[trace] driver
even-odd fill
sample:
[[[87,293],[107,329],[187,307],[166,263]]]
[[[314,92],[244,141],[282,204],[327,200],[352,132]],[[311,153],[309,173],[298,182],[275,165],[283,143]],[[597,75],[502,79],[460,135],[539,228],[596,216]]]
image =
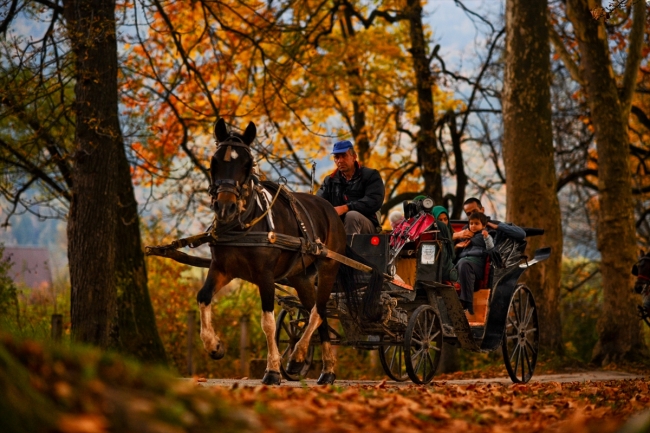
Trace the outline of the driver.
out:
[[[385,190],[383,182],[378,171],[367,167],[362,167],[357,160],[357,155],[351,142],[346,140],[335,143],[333,147],[332,155],[337,168],[333,173],[326,177],[317,194],[331,203],[344,223],[346,234],[372,234],[380,232],[381,228],[376,214],[380,209],[384,199]]]

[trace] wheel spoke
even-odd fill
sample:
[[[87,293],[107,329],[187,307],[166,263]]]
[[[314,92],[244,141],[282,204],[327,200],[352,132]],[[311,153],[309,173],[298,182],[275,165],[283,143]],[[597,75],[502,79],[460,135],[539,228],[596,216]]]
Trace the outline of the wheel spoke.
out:
[[[422,354],[423,351],[422,350],[418,352],[421,354],[418,356],[418,361],[416,366],[414,370],[416,373],[417,375],[417,373],[420,369],[421,364],[424,357]]]
[[[533,346],[531,342],[527,341],[526,340],[526,344],[530,349],[532,354],[536,354],[537,352],[537,351]]]
[[[525,297],[525,305],[523,310],[524,314],[522,314],[522,317],[526,317],[529,310],[529,297],[528,292],[524,292],[524,290],[522,289],[520,289],[522,293]],[[524,322],[524,324],[526,323],[528,322]]]
[[[412,337],[411,340],[412,342],[416,342],[418,345],[423,346],[423,342],[421,340],[417,339],[414,337]]]
[[[517,344],[514,348],[512,353],[510,357],[510,363],[512,363],[513,359],[517,353],[517,352],[519,349],[519,345]]]
[[[532,364],[526,347],[524,347],[524,351],[527,367],[528,365],[528,369],[532,374]]]
[[[435,318],[435,314],[432,318],[431,323],[429,327],[428,336],[431,336],[430,339],[436,338],[434,337],[438,335],[437,334],[433,336],[430,335],[433,333],[434,329],[436,323]]]
[[[283,352],[281,356],[281,358],[285,358],[286,355],[288,355],[291,349],[291,346],[287,346],[287,347]]]
[[[525,329],[527,328],[530,321],[534,313],[534,308],[530,308],[532,309],[528,310],[526,315],[525,320],[522,324],[522,328]]]
[[[283,321],[281,324],[282,328],[284,329],[286,333],[289,337],[291,339],[294,337],[293,332],[292,334],[291,329],[286,322]]]

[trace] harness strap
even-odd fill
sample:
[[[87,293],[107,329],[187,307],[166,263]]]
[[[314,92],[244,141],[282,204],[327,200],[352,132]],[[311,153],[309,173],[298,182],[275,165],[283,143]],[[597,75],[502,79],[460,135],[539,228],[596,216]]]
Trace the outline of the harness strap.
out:
[[[267,208],[261,215],[249,223],[244,224],[244,228],[251,228],[263,219],[264,219],[269,212],[279,196],[282,189],[283,189],[284,185],[280,185],[277,192],[276,192],[275,196],[268,207]]]

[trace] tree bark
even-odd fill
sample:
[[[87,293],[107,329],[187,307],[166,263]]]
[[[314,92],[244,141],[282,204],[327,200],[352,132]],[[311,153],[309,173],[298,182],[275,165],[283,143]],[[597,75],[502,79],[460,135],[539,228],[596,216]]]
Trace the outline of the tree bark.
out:
[[[528,256],[532,257],[536,249],[545,246],[551,246],[553,253],[548,260],[528,270],[524,277],[526,282],[533,292],[539,312],[540,331],[540,346],[548,351],[563,353],[559,308],[562,244],[561,218],[559,203],[556,193],[557,180],[555,170],[551,115],[550,86],[551,81],[550,62],[549,29],[547,17],[547,1],[506,0],[506,57],[505,78],[502,103],[504,128],[503,150],[507,181],[506,193],[507,207],[507,219],[520,226],[545,228],[544,236],[528,238]]]
[[[592,18],[590,10],[600,5],[596,0],[567,0],[567,15],[574,28],[580,54],[580,71],[584,82],[597,144],[598,162],[598,195],[599,201],[597,242],[601,257],[601,271],[603,283],[603,308],[598,323],[599,339],[593,353],[593,361],[599,364],[605,364],[622,360],[636,360],[645,354],[646,348],[642,336],[641,324],[636,315],[635,301],[631,289],[632,285],[631,266],[635,262],[636,242],[634,222],[627,124],[622,115],[624,107],[619,99],[615,76],[611,63],[605,26],[602,18],[598,21]]]
[[[76,129],[72,196],[68,224],[68,251],[71,285],[71,309],[72,335],[75,340],[106,347],[110,346],[117,317],[117,302],[115,282],[115,250],[117,184],[114,174],[117,163],[117,145],[122,139],[118,120],[117,81],[117,53],[115,29],[114,1],[90,0],[65,0],[64,13],[71,47],[75,57],[76,76],[75,97]]]
[[[425,183],[424,193],[434,199],[437,204],[442,203],[443,196],[441,172],[442,155],[436,144],[434,103],[432,85],[432,78],[426,51],[426,42],[422,18],[423,12],[420,0],[407,0],[406,13],[410,25],[411,54],[416,80],[417,96],[419,112],[419,120],[418,124],[420,128],[417,135],[417,150],[418,160]]]
[[[118,148],[118,166],[114,174],[118,185],[118,196],[117,211],[118,217],[116,231],[116,257],[118,328],[118,346],[121,351],[132,355],[145,362],[166,363],[165,351],[157,329],[154,312],[149,295],[147,283],[147,273],[141,241],[138,210],[131,178],[130,167],[125,155],[123,143]]]

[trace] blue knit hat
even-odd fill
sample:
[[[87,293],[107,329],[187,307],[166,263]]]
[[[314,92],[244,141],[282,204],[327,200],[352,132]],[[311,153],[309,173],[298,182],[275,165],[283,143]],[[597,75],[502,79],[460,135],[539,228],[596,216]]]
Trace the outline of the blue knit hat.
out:
[[[346,140],[345,141],[341,141],[337,142],[334,144],[332,154],[344,153],[353,148],[353,145],[350,141]]]

